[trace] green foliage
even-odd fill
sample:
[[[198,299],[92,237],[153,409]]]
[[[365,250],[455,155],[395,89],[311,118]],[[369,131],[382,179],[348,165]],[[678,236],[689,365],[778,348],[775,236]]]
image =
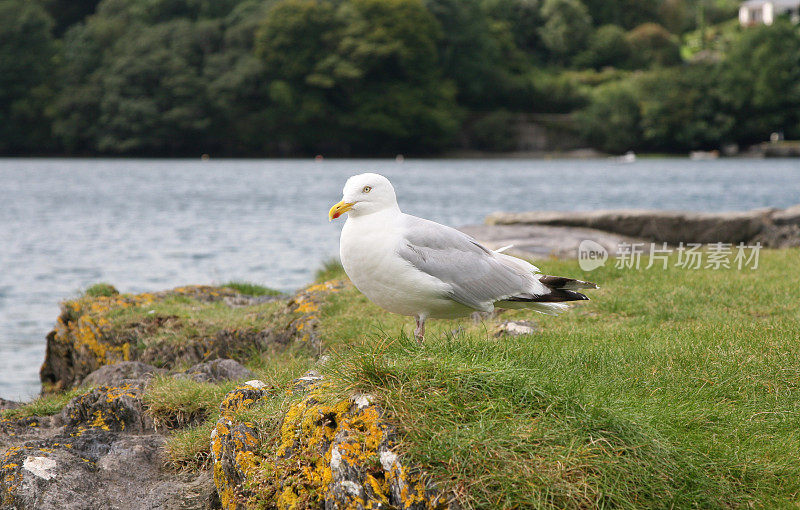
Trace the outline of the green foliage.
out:
[[[335,279],[345,278],[344,270],[341,263],[338,258],[331,258],[323,263],[321,268],[317,270],[315,277],[315,281],[319,282],[323,282]]]
[[[186,20],[178,19],[165,23],[126,32],[113,47],[114,57],[104,70],[99,82],[104,96],[99,106],[97,149],[104,152],[185,154],[197,144],[208,124],[208,113],[197,97],[204,97],[204,84],[201,65],[205,50],[220,36],[216,27],[193,24]]]
[[[456,126],[453,88],[438,75],[436,42],[440,34],[437,22],[418,0],[351,0],[340,2],[305,0],[282,0],[270,10],[257,36],[257,53],[263,62],[268,79],[270,100],[275,107],[272,117],[277,143],[306,151],[331,150],[339,153],[425,151],[440,147],[449,139]]]
[[[516,149],[516,130],[517,120],[514,115],[505,110],[498,110],[482,116],[472,123],[470,130],[472,145],[481,150],[494,151],[511,151]]]
[[[660,2],[651,0],[618,0],[614,1],[600,0],[584,0],[584,3],[591,14],[596,25],[600,26],[610,24],[617,25],[626,30],[629,30],[644,22],[652,21],[658,18],[657,11]]]
[[[523,51],[530,57],[537,61],[545,61],[546,50],[539,34],[539,28],[543,23],[540,0],[484,0],[482,5],[487,16],[492,19],[502,22],[512,34],[514,43],[519,50]]]
[[[504,99],[513,95],[514,79],[517,72],[509,67],[514,63],[519,64],[520,55],[515,52],[516,48],[513,42],[508,40],[509,30],[507,20],[501,19],[496,22],[484,13],[480,0],[427,0],[426,4],[428,9],[437,19],[441,27],[442,36],[438,43],[438,52],[444,76],[452,81],[456,85],[458,102],[477,109],[487,109],[503,103]]]
[[[726,141],[735,124],[733,118],[724,111],[723,104],[718,92],[713,86],[716,71],[714,66],[699,64],[684,67],[679,74],[672,70],[658,70],[640,77],[637,82],[643,142],[650,150],[669,150],[678,147],[684,150],[717,148]]]
[[[740,39],[733,44],[722,63],[720,74],[720,92],[730,113],[734,116],[736,121],[733,130],[733,138],[743,144],[766,140],[772,132],[783,131],[788,138],[800,137],[800,29],[788,22],[778,22],[770,27],[755,27],[744,31]]]
[[[653,23],[645,23],[630,31],[627,36],[631,49],[634,65],[638,67],[659,66],[672,66],[681,62],[680,47],[675,37],[660,25]]]
[[[634,88],[630,82],[610,82],[599,87],[594,91],[589,105],[579,113],[578,122],[584,138],[594,146],[611,153],[622,153],[638,148],[643,140],[640,125],[640,112]]]
[[[717,68],[710,64],[685,65],[678,73],[674,68],[660,69],[625,77],[599,86],[593,94],[591,104],[580,113],[580,123],[584,136],[594,144],[610,152],[620,153],[629,150],[642,150],[658,151],[706,149],[716,148],[730,139],[734,123],[733,117],[725,111],[723,99],[715,87]]]
[[[45,111],[52,94],[52,78],[56,48],[51,32],[53,21],[43,8],[34,2],[22,0],[0,0],[0,154],[19,153],[41,154],[50,148],[49,123]]]
[[[592,22],[591,16],[585,5],[578,0],[544,0],[542,8],[542,15],[545,21],[540,30],[540,35],[545,45],[550,51],[556,60],[562,62],[578,53],[585,46]]]
[[[152,417],[157,428],[168,429],[182,428],[188,425],[196,425],[217,414],[220,402],[226,393],[236,387],[236,382],[228,382],[221,384],[198,382],[191,379],[166,376],[154,378],[148,385],[147,390],[143,396],[143,401],[148,413]]]
[[[729,142],[747,144],[762,141],[774,130],[798,138],[798,29],[784,20],[771,27],[740,28],[736,18],[737,0],[99,0],[0,0],[0,154],[83,154],[196,156],[204,153],[239,156],[288,156],[304,154],[379,155],[437,153],[468,137],[475,118],[488,125],[508,114],[569,113],[591,105],[587,118],[615,110],[601,101],[625,102],[618,95],[595,89],[615,79],[631,81],[625,86],[636,92],[638,114],[628,120],[622,134],[588,134],[587,141],[602,149],[625,147],[677,151]],[[479,124],[476,149],[504,150],[514,143]],[[683,73],[682,60],[707,67],[708,73]],[[643,70],[643,79],[612,75],[615,70]]]
[[[69,27],[77,23],[82,21],[85,17],[94,12],[99,0],[42,0],[42,3],[52,17],[55,23],[54,32],[55,36],[62,36]]]
[[[603,25],[590,35],[587,49],[575,58],[575,64],[580,67],[588,67],[599,69],[609,66],[613,66],[623,68],[628,66],[631,60],[633,50],[623,29],[616,25]]]

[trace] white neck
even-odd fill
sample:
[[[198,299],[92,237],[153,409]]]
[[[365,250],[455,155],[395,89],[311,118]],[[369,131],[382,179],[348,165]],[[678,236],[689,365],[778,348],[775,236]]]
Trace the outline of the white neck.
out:
[[[393,216],[401,213],[398,205],[396,202],[388,206],[378,210],[372,210],[360,211],[354,210],[348,211],[348,221],[351,219],[370,218],[374,218],[376,219],[387,216]]]

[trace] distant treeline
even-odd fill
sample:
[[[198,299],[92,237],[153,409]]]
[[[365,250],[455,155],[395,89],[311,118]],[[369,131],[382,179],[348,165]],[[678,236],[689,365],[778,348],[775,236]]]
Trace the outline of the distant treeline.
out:
[[[0,0],[0,154],[221,155],[226,156],[432,154],[465,144],[487,150],[508,150],[514,136],[512,119],[519,113],[572,113],[574,130],[590,145],[605,151],[645,150],[673,152],[759,142],[780,130],[789,138],[800,138],[800,29],[783,19],[771,27],[740,28],[736,20],[737,0]]]

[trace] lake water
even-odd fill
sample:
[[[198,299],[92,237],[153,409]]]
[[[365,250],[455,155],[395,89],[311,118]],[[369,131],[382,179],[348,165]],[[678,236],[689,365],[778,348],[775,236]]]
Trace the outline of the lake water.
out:
[[[327,210],[340,199],[342,185],[349,175],[369,171],[383,173],[393,181],[404,211],[456,226],[479,223],[489,212],[544,209],[575,210],[628,207],[717,211],[800,204],[800,160],[723,160],[694,162],[684,159],[645,159],[629,165],[603,160],[405,160],[333,160],[321,162],[298,160],[192,160],[0,159],[0,397],[25,400],[39,392],[38,370],[44,357],[45,337],[59,313],[58,303],[93,283],[105,280],[124,292],[154,291],[185,284],[210,284],[242,279],[289,291],[308,283],[321,262],[337,254],[341,222],[328,223]]]

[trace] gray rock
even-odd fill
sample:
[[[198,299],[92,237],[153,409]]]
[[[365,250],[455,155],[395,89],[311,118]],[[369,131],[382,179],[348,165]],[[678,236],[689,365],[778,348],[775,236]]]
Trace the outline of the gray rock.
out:
[[[20,403],[0,398],[0,411],[9,409],[13,409],[19,407]]]
[[[704,213],[680,211],[632,210],[606,210],[583,212],[538,211],[517,213],[494,213],[486,218],[487,225],[542,226],[580,228],[591,229],[649,241],[677,244],[681,242],[706,244],[719,242],[736,244],[741,242],[750,244],[761,237],[768,243],[764,247],[780,247],[794,245],[794,230],[780,228],[772,232],[777,227],[800,225],[800,205],[785,210],[761,209],[739,212]]]
[[[512,224],[510,225],[500,224],[498,225],[480,225],[461,227],[460,230],[477,239],[491,249],[497,249],[511,245],[504,253],[525,258],[538,259],[553,257],[564,258],[577,258],[578,247],[583,240],[591,240],[603,246],[612,258],[616,255],[620,243],[627,243],[644,242],[644,240],[594,229],[543,225]]]
[[[212,361],[204,362],[193,366],[182,373],[174,375],[178,378],[188,378],[200,382],[219,382],[237,380],[247,380],[257,378],[257,375],[236,361],[231,359],[218,359]]]
[[[1,489],[13,488],[11,492],[5,493],[1,508],[78,510],[111,509],[147,510],[152,509],[174,510],[185,509],[199,510],[214,508],[215,494],[213,482],[208,472],[195,475],[169,473],[162,468],[161,453],[163,449],[164,437],[155,434],[141,436],[125,435],[112,439],[103,454],[96,456],[74,447],[66,449],[60,441],[27,444],[6,460],[19,466],[12,475],[15,484]]]
[[[97,388],[72,400],[60,417],[31,417],[0,427],[0,509],[34,509],[93,510],[97,509],[144,510],[154,509],[169,510],[189,509],[196,510],[218,508],[219,504],[211,477],[207,472],[197,474],[178,473],[165,469],[164,458],[165,437],[153,432],[144,414],[138,388],[129,386]]]
[[[770,220],[777,225],[796,225],[800,226],[800,205],[796,205],[786,209],[773,212],[770,216]]]
[[[84,386],[117,386],[127,384],[142,385],[149,381],[154,375],[166,373],[166,371],[144,363],[136,361],[127,361],[103,366],[86,376],[83,382]]]
[[[61,414],[66,428],[82,430],[94,428],[110,431],[145,432],[153,430],[153,422],[149,415],[145,413],[141,397],[141,390],[137,387],[128,385],[114,387],[102,386],[72,399],[65,407]]]

